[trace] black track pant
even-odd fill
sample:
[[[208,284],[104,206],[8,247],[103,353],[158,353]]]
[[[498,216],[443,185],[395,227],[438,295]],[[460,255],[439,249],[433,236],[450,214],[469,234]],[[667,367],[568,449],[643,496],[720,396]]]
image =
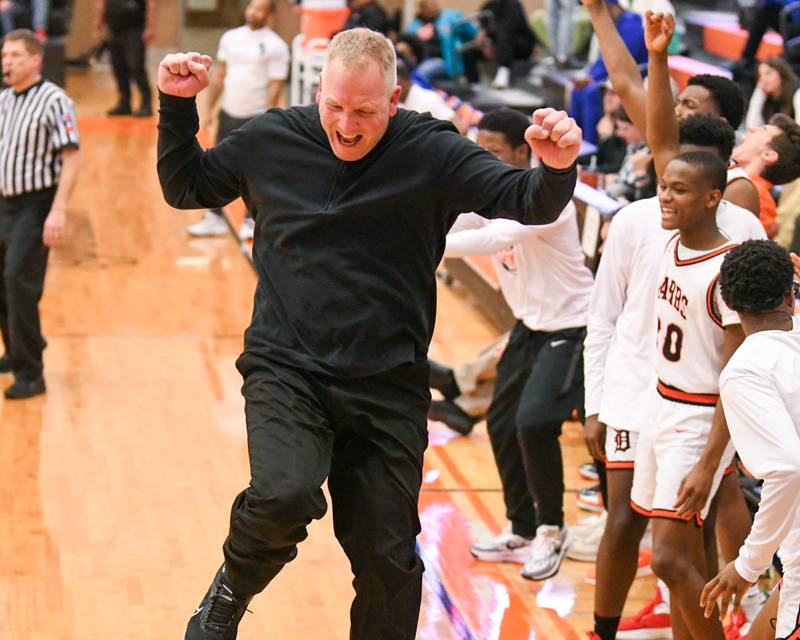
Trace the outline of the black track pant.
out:
[[[348,557],[354,574],[355,597],[351,610],[351,640],[414,640],[421,598],[422,563],[414,547],[419,530],[418,505],[424,451],[427,445],[426,413],[430,402],[427,362],[403,366],[369,378],[343,380],[299,370],[246,354],[236,363],[243,376],[251,476],[250,486],[235,499],[232,509],[229,535],[224,545],[226,574],[237,594],[248,595],[260,592],[297,553],[297,545],[307,537],[307,524],[325,515],[327,504],[321,487],[327,478],[332,502],[335,534]]]
[[[503,488],[506,512],[515,534],[531,537],[539,524],[563,526],[563,496],[564,492],[563,465],[559,440],[562,424],[576,407],[582,415],[584,402],[582,352],[585,329],[577,328],[551,332],[533,332],[519,321],[512,331],[508,344],[498,365],[495,393],[487,416],[488,431]]]
[[[139,90],[143,105],[151,103],[151,90],[145,66],[145,58],[146,50],[142,31],[135,29],[120,31],[111,31],[109,35],[108,44],[112,65],[112,69],[118,88],[120,104],[124,106],[130,106],[131,100],[131,81],[135,82]]]
[[[50,210],[55,194],[54,188],[14,197],[0,198],[0,266],[2,270],[0,281],[0,327],[6,352],[10,355],[12,370],[16,379],[34,380],[41,376],[43,371],[42,356],[46,343],[41,333],[39,303],[42,295],[49,252],[42,239],[44,222]]]

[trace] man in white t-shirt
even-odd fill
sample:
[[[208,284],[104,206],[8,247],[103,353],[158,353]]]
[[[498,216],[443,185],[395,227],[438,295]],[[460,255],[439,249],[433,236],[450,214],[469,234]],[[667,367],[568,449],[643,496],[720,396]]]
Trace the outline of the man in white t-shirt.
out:
[[[487,427],[501,482],[510,528],[492,540],[472,545],[470,551],[476,559],[492,562],[515,562],[523,564],[522,577],[542,581],[558,572],[570,540],[563,513],[564,480],[559,436],[563,422],[576,410],[583,412],[583,383],[582,350],[592,278],[580,245],[575,206],[570,202],[555,222],[536,229],[500,218],[485,225],[481,217],[471,213],[460,216],[447,238],[445,257],[491,254],[503,294],[517,320],[498,364],[494,392],[487,416]],[[530,122],[522,113],[504,107],[486,114],[478,126],[478,144],[518,169],[530,168],[530,152],[525,150],[524,133]]]
[[[793,316],[795,302],[800,292],[790,257],[784,249],[771,241],[749,241],[728,252],[720,271],[720,288],[726,304],[738,313],[746,339],[730,359],[720,377],[720,393],[730,435],[744,465],[754,476],[763,480],[760,505],[751,530],[737,557],[706,585],[701,598],[706,617],[711,617],[717,599],[721,600],[720,615],[724,615],[732,598],[735,610],[739,607],[743,594],[770,567],[775,551],[779,552],[784,574],[780,590],[777,620],[772,637],[794,640],[800,637],[800,317]]]
[[[288,74],[290,57],[288,45],[267,26],[273,7],[273,0],[250,0],[245,11],[245,25],[225,32],[220,39],[215,71],[207,91],[206,108],[201,111],[201,128],[207,131],[213,127],[214,113],[220,98],[222,98],[218,116],[216,142],[220,142],[232,132],[269,109],[278,106]],[[228,227],[220,209],[210,209],[200,221],[188,227],[187,231],[191,236],[204,237],[226,234]],[[252,217],[247,216],[239,233],[241,240],[253,238],[254,226]]]

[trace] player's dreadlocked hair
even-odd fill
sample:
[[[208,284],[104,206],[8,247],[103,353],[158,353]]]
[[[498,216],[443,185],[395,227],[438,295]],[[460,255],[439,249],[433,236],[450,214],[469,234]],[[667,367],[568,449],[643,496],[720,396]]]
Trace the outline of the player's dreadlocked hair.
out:
[[[792,289],[794,271],[793,264],[787,251],[773,241],[765,240],[748,240],[728,252],[721,267],[719,280],[723,299],[730,308],[737,312],[758,313],[777,309]]]

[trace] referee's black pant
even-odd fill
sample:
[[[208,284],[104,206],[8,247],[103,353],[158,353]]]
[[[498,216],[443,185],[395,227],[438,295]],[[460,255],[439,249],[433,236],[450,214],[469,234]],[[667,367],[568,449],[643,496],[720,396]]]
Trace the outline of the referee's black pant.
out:
[[[141,95],[142,105],[151,105],[151,90],[146,68],[146,48],[143,38],[143,31],[139,29],[128,29],[119,31],[110,30],[108,41],[113,73],[118,87],[120,103],[121,106],[131,107],[131,80],[135,82]]]
[[[355,598],[351,610],[351,640],[414,640],[421,598],[422,563],[414,547],[419,530],[418,499],[421,483],[423,454],[427,444],[426,415],[430,400],[427,362],[402,366],[368,378],[344,380],[300,370],[244,353],[236,364],[243,376],[251,478],[250,486],[235,499],[232,509],[229,535],[224,545],[226,577],[237,594],[250,595],[260,592],[297,553],[297,544],[306,538],[308,523],[325,515],[327,504],[321,487],[327,478],[333,507],[334,532],[350,561],[354,577]]]
[[[38,379],[43,372],[42,355],[46,343],[41,333],[39,303],[42,295],[49,250],[43,243],[43,227],[55,195],[55,187],[14,197],[0,197],[0,264],[2,268],[2,278],[0,282],[0,327],[6,351],[11,357],[11,367],[16,379],[30,381]]]
[[[538,525],[564,526],[563,499],[564,491],[563,464],[559,438],[563,422],[577,409],[582,417],[584,400],[582,353],[585,328],[573,328],[550,332],[531,331],[519,320],[512,331],[508,343],[498,364],[495,391],[487,415],[487,429],[501,480],[507,515],[515,534],[527,537],[534,536]]]

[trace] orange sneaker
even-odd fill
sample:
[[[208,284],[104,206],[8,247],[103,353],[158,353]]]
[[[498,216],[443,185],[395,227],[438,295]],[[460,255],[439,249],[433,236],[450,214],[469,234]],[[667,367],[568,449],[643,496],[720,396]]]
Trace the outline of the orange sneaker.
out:
[[[641,640],[672,639],[671,621],[668,602],[664,601],[660,590],[657,585],[655,595],[652,600],[648,603],[635,615],[621,620],[616,637],[620,640]]]

